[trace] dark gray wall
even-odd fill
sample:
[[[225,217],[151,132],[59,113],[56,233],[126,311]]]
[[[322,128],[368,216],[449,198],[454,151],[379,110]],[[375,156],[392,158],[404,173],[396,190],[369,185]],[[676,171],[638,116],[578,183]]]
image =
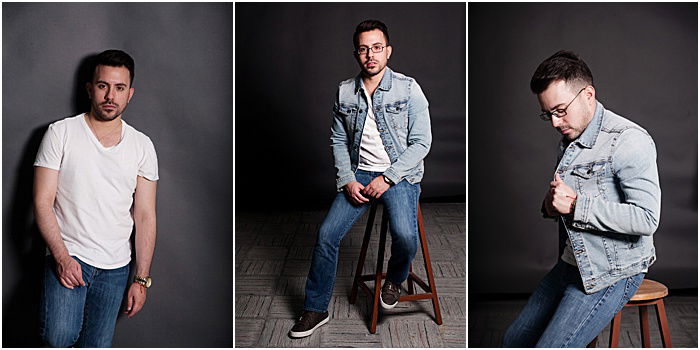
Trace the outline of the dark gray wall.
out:
[[[422,199],[465,201],[466,144],[465,139],[465,4],[412,3],[408,4],[326,3],[281,4],[277,3],[237,3],[235,7],[236,83],[236,208],[313,206],[327,208],[335,193],[335,172],[330,145],[331,112],[338,83],[359,73],[359,68],[353,56],[352,36],[356,25],[365,19],[376,18],[387,24],[393,52],[389,64],[392,69],[416,78],[429,101],[433,136],[432,148],[425,160],[426,171],[422,184]]]
[[[583,4],[504,4],[472,3],[468,5],[469,27],[469,225],[469,292],[530,292],[557,259],[557,223],[540,218],[540,205],[556,164],[558,136],[547,123],[537,117],[540,108],[535,97],[529,90],[529,81],[539,63],[560,49],[573,50],[581,55],[592,71],[598,99],[609,109],[645,127],[655,139],[662,192],[662,208],[660,225],[655,235],[658,261],[650,270],[648,277],[664,282],[671,288],[697,288],[697,75],[697,3],[672,4]]]
[[[109,48],[123,49],[135,58],[135,94],[124,115],[125,121],[151,137],[157,150],[161,177],[158,188],[158,238],[152,270],[154,281],[144,309],[133,319],[118,319],[114,347],[232,347],[232,131],[232,4],[209,4],[107,4],[35,4],[4,3],[3,8],[3,114],[3,166],[3,346],[37,346],[36,332],[43,243],[35,228],[31,211],[32,161],[44,131],[50,122],[83,112],[82,87],[78,82],[86,58]]]

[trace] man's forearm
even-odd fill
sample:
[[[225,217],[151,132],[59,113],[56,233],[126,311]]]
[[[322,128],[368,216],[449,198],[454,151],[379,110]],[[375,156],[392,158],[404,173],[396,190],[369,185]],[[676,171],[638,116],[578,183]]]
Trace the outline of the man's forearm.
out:
[[[156,239],[156,218],[155,213],[151,215],[135,215],[136,237],[135,235],[136,253],[136,275],[141,276],[150,276],[150,270]]]
[[[60,233],[60,229],[57,222],[56,216],[51,205],[43,203],[37,203],[35,202],[34,209],[37,225],[42,237],[46,243],[48,248],[55,259],[60,260],[70,255],[69,254]]]

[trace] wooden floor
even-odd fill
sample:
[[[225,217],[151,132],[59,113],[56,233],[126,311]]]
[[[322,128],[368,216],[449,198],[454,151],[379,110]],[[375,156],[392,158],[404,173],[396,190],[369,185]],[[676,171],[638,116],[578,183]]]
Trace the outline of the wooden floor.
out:
[[[381,311],[376,334],[369,334],[370,317],[367,296],[360,290],[357,303],[351,306],[348,300],[366,223],[366,214],[359,220],[341,243],[336,281],[329,309],[331,320],[308,338],[292,339],[286,335],[303,308],[304,287],[318,228],[325,215],[325,211],[307,211],[266,213],[236,212],[235,251],[235,347],[466,347],[466,264],[465,203],[445,204],[426,203],[421,205],[443,320],[443,324],[439,326],[435,323],[431,301],[402,302],[390,311]],[[378,211],[363,273],[371,273],[375,266],[381,215]],[[426,280],[420,248],[414,262],[414,272]],[[385,260],[386,264],[390,255],[388,234]]]
[[[469,308],[469,347],[501,347],[503,335],[508,326],[517,316],[527,301],[526,296],[518,298],[510,298],[503,296],[500,300],[476,301],[477,298],[470,297]],[[684,296],[690,293],[674,296],[673,293],[665,299],[666,309],[673,347],[679,347],[698,348],[698,323],[697,292],[692,296]],[[622,321],[619,342],[619,347],[641,347],[641,335],[637,308],[624,308],[622,316]],[[654,308],[649,308],[649,322],[652,347],[661,347],[662,345]],[[608,347],[610,328],[609,324],[598,338],[598,347]]]

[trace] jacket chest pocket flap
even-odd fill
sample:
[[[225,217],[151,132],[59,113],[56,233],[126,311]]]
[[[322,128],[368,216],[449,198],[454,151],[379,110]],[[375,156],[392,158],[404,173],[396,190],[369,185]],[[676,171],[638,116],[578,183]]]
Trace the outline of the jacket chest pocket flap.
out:
[[[358,108],[354,105],[345,104],[341,103],[338,107],[337,112],[345,121],[346,126],[348,130],[353,130],[354,126],[355,117],[357,109]]]
[[[385,105],[385,110],[387,114],[390,118],[395,127],[406,127],[408,119],[408,100],[402,100],[392,103]]]
[[[605,173],[606,167],[606,162],[596,162],[577,166],[572,170],[572,174],[576,179],[576,187],[577,192],[590,194],[595,196],[606,195],[603,186],[602,181],[599,181]]]

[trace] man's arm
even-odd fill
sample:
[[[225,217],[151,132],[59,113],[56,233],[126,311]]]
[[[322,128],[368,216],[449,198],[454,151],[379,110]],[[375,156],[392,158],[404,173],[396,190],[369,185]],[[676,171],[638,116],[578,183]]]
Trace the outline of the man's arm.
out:
[[[612,170],[618,180],[618,184],[623,193],[623,203],[610,202],[600,197],[593,198],[584,194],[579,194],[576,205],[572,225],[581,229],[589,229],[635,235],[652,235],[658,227],[661,207],[661,192],[656,161],[656,148],[650,136],[640,130],[630,129],[623,132],[619,139],[617,148],[612,158]]]
[[[157,182],[148,180],[141,176],[137,176],[137,184],[134,196],[134,220],[136,232],[135,238],[136,252],[135,275],[146,277],[150,275],[150,268],[156,240],[156,196]],[[142,308],[146,300],[146,288],[138,283],[131,283],[128,293],[127,300],[127,308],[125,312],[130,317],[136,315]]]
[[[37,166],[35,169],[35,178],[33,192],[35,218],[40,232],[56,262],[57,269],[57,273],[60,283],[65,287],[71,289],[77,286],[86,286],[82,278],[82,270],[80,264],[74,259],[69,254],[61,236],[53,206],[56,196],[59,171],[44,167]]]
[[[430,150],[432,139],[429,112],[428,108],[429,104],[418,83],[414,81],[414,86],[411,87],[411,91],[408,115],[408,138],[407,143],[408,147],[400,154],[396,162],[392,163],[390,167],[383,173],[393,184],[398,184],[407,173],[418,165],[421,160],[423,160]]]

